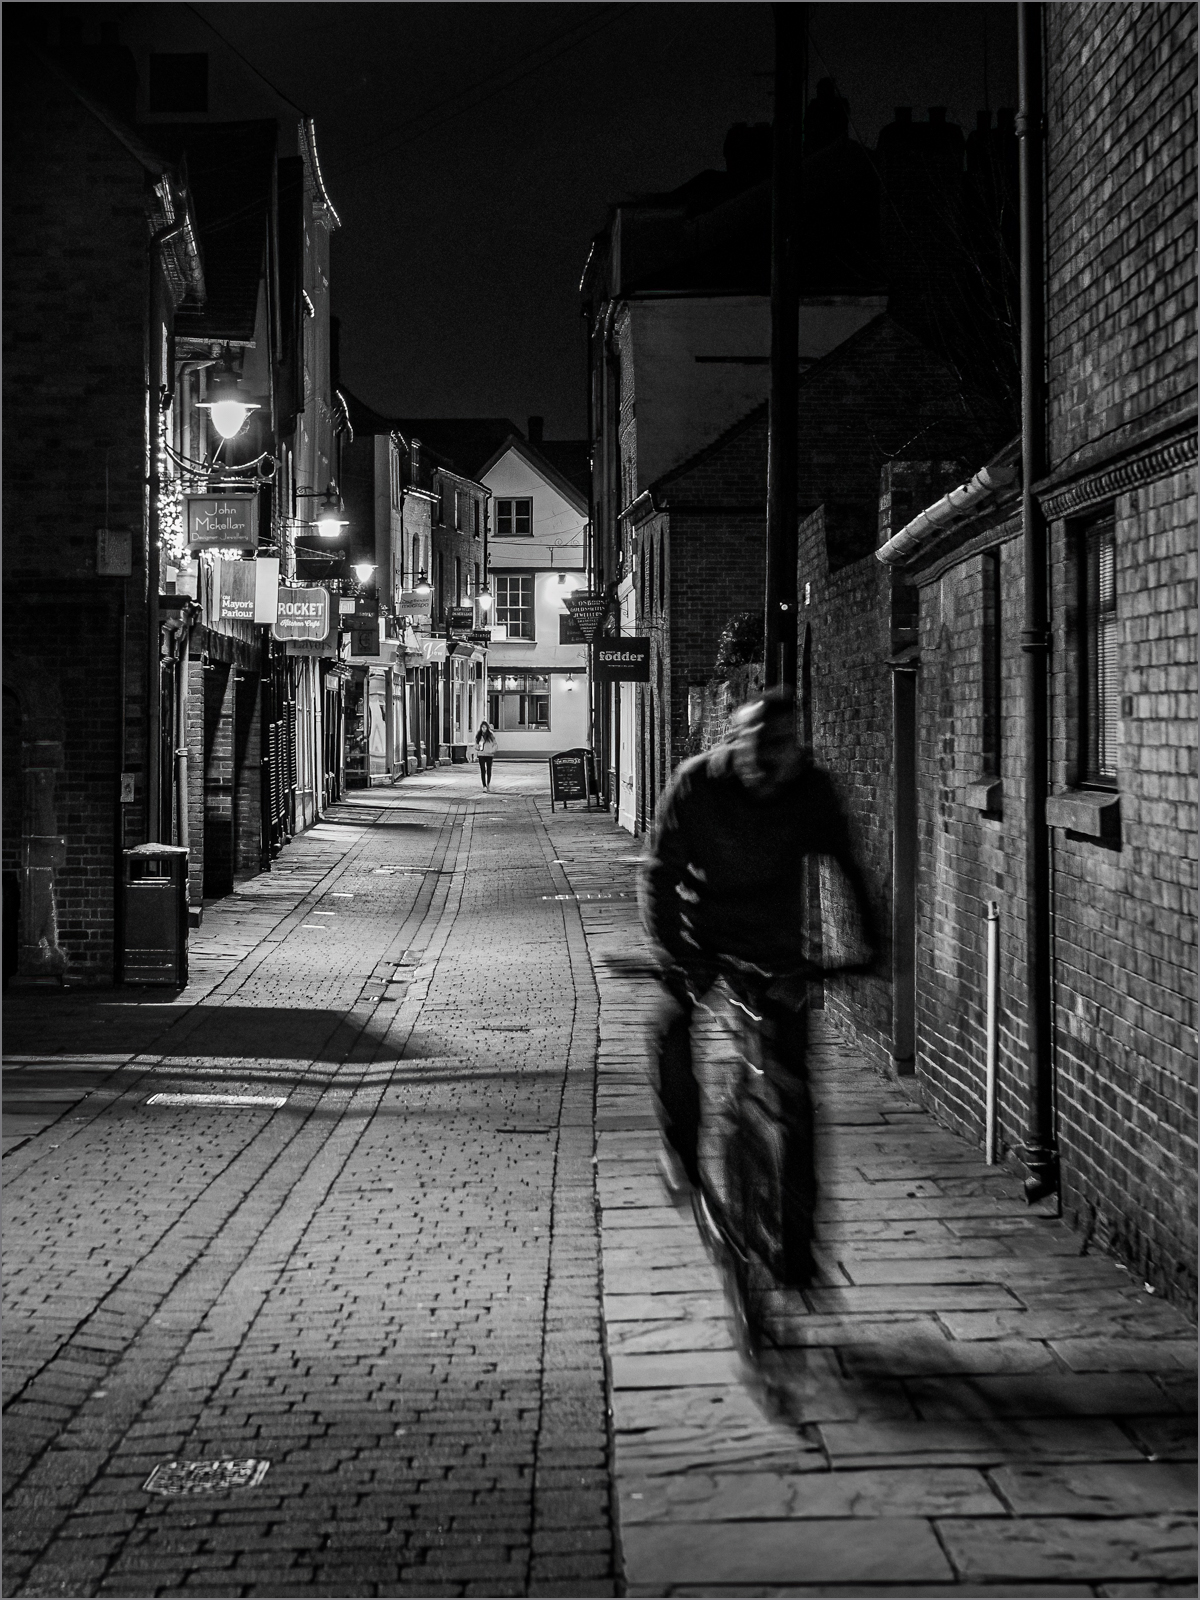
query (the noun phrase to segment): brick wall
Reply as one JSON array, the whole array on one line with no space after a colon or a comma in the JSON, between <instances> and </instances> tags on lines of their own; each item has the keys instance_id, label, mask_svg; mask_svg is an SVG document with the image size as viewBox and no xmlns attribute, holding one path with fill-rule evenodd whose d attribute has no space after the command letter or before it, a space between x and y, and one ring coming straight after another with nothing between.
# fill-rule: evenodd
<instances>
[{"instance_id":1,"label":"brick wall","mask_svg":"<svg viewBox=\"0 0 1200 1600\"><path fill-rule=\"evenodd\" d=\"M234 669L229 663L213 660L204 670L204 865L203 892L205 897L217 897L229 893L233 886L235 843L234 803L235 799L234 755L236 686Z\"/></svg>"},{"instance_id":2,"label":"brick wall","mask_svg":"<svg viewBox=\"0 0 1200 1600\"><path fill-rule=\"evenodd\" d=\"M263 866L263 823L262 814L264 773L261 765L263 753L262 680L258 673L237 672L235 687L234 767L236 792L234 802L234 868L239 874L257 873Z\"/></svg>"},{"instance_id":3,"label":"brick wall","mask_svg":"<svg viewBox=\"0 0 1200 1600\"><path fill-rule=\"evenodd\" d=\"M1045 9L1046 36L1049 308L1047 344L1053 465L1102 441L1109 450L1148 421L1168 419L1194 398L1196 374L1196 8L1189 5L1052 5Z\"/></svg>"},{"instance_id":4,"label":"brick wall","mask_svg":"<svg viewBox=\"0 0 1200 1600\"><path fill-rule=\"evenodd\" d=\"M1055 934L1055 1043L1064 1206L1077 1223L1120 1251L1146 1278L1194 1305L1196 1249L1196 743L1196 488L1192 473L1166 476L1115 500L1120 694L1119 759L1120 849L1052 829ZM1074 601L1076 528L1062 520L1053 529L1053 580L1056 603L1053 787L1067 789L1077 780L1074 698L1077 633Z\"/></svg>"},{"instance_id":5,"label":"brick wall","mask_svg":"<svg viewBox=\"0 0 1200 1600\"><path fill-rule=\"evenodd\" d=\"M997 1062L997 1129L1001 1153L1020 1147L1025 1131L1027 1048L1025 1013L1022 660L1017 644L1023 621L1022 549L1018 540L999 543L1002 662L1001 802L993 815L972 804L966 790L983 777L983 555L974 555L921 587L917 748L918 824L916 1003L918 1084L923 1098L942 1121L982 1146L985 1120L987 902L995 900L1000 907Z\"/></svg>"},{"instance_id":6,"label":"brick wall","mask_svg":"<svg viewBox=\"0 0 1200 1600\"><path fill-rule=\"evenodd\" d=\"M117 848L144 840L145 640L143 529L144 330L147 263L144 170L70 93L60 79L12 40L6 65L5 162L4 484L5 682L22 709L26 839L20 848L37 878L26 883L24 972L102 980L112 973ZM133 531L134 573L126 582L95 575L95 529L107 525ZM136 777L135 803L119 807L120 768ZM122 604L125 609L126 700L119 675Z\"/></svg>"}]
</instances>

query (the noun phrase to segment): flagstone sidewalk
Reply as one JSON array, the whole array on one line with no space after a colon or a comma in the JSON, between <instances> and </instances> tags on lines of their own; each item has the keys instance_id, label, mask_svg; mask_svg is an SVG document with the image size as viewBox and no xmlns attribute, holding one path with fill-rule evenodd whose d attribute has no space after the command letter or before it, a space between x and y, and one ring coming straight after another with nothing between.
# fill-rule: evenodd
<instances>
[{"instance_id":1,"label":"flagstone sidewalk","mask_svg":"<svg viewBox=\"0 0 1200 1600\"><path fill-rule=\"evenodd\" d=\"M613 1465L623 1577L630 1595L1195 1595L1196 1329L1106 1255L1082 1254L1082 1240L1046 1207L1028 1209L1017 1178L932 1121L909 1092L879 1079L816 1014L812 1058L820 1122L822 1281L807 1294L779 1298L770 1378L786 1398L781 1421L733 1351L720 1286L689 1217L668 1206L653 1167L658 1140L644 1074L642 1026L653 985L613 975L604 959L644 951L635 913L636 843L593 815L542 816L577 898L600 993L597 1153L605 1317L614 1431Z\"/></svg>"}]
</instances>

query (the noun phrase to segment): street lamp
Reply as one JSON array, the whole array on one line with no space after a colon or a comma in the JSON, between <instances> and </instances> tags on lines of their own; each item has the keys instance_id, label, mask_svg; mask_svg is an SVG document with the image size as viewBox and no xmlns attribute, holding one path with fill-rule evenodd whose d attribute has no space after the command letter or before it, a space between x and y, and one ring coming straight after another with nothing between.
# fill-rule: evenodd
<instances>
[{"instance_id":1,"label":"street lamp","mask_svg":"<svg viewBox=\"0 0 1200 1600\"><path fill-rule=\"evenodd\" d=\"M323 538L337 538L343 529L349 525L343 514L343 504L335 482L330 480L321 502L316 521L317 534Z\"/></svg>"},{"instance_id":2,"label":"street lamp","mask_svg":"<svg viewBox=\"0 0 1200 1600\"><path fill-rule=\"evenodd\" d=\"M362 561L354 564L353 569L358 582L365 586L371 578L376 569L376 565L370 562Z\"/></svg>"},{"instance_id":3,"label":"street lamp","mask_svg":"<svg viewBox=\"0 0 1200 1600\"><path fill-rule=\"evenodd\" d=\"M414 593L420 595L427 595L431 593L432 587L428 579L425 569L421 568L418 574L417 581L414 587Z\"/></svg>"},{"instance_id":4,"label":"street lamp","mask_svg":"<svg viewBox=\"0 0 1200 1600\"><path fill-rule=\"evenodd\" d=\"M216 374L207 400L199 403L198 408L208 410L212 424L223 440L231 440L240 433L252 411L260 408L258 403L246 400L238 391L236 375L229 366L225 365Z\"/></svg>"},{"instance_id":5,"label":"street lamp","mask_svg":"<svg viewBox=\"0 0 1200 1600\"><path fill-rule=\"evenodd\" d=\"M485 583L477 592L476 599L481 609L485 612L490 610L492 603L492 595L489 587Z\"/></svg>"}]
</instances>

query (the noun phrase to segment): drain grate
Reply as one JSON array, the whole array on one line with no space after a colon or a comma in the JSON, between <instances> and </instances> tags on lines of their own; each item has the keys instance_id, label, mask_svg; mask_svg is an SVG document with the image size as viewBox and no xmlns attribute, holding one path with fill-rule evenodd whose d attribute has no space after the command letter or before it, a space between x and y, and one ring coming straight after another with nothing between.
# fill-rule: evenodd
<instances>
[{"instance_id":1,"label":"drain grate","mask_svg":"<svg viewBox=\"0 0 1200 1600\"><path fill-rule=\"evenodd\" d=\"M183 1496L221 1493L236 1489L251 1489L261 1483L270 1465L269 1459L235 1458L213 1460L170 1460L155 1467L143 1486L143 1491L164 1496Z\"/></svg>"},{"instance_id":2,"label":"drain grate","mask_svg":"<svg viewBox=\"0 0 1200 1600\"><path fill-rule=\"evenodd\" d=\"M195 1093L160 1093L149 1096L147 1105L204 1105L237 1107L246 1106L256 1106L278 1108L286 1104L287 1096L255 1096Z\"/></svg>"}]
</instances>

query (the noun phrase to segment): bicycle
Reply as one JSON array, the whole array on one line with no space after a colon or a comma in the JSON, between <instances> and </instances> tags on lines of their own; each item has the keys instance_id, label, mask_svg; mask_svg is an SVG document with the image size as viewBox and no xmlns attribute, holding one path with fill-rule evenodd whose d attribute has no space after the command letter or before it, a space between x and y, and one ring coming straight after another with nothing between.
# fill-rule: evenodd
<instances>
[{"instance_id":1,"label":"bicycle","mask_svg":"<svg viewBox=\"0 0 1200 1600\"><path fill-rule=\"evenodd\" d=\"M771 1296L782 1290L803 1291L819 1272L813 1246L818 1187L815 1154L815 1116L805 1058L809 984L818 979L869 970L865 965L842 963L828 967L815 963L777 973L728 956L716 960L716 981L702 993L682 969L673 969L686 986L693 1005L716 1020L733 1045L733 1070L722 1085L716 1116L700 1148L700 1185L690 1189L690 1205L702 1243L723 1278L735 1340L743 1356L756 1365L767 1337L766 1312ZM665 980L671 969L616 956L605 964L619 972Z\"/></svg>"}]
</instances>

